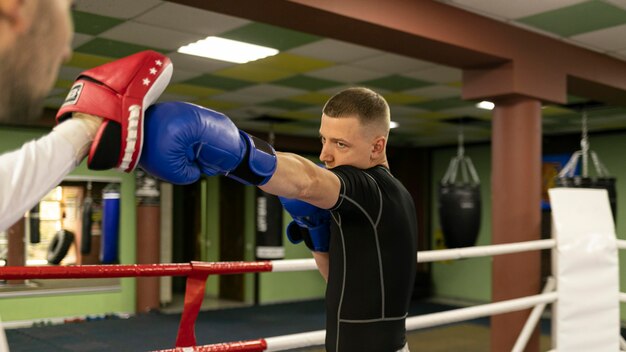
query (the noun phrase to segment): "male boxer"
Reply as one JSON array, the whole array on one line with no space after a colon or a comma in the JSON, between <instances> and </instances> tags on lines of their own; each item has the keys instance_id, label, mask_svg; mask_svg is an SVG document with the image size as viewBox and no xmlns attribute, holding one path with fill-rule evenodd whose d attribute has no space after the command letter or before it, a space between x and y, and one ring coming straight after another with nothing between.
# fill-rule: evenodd
<instances>
[{"instance_id":1,"label":"male boxer","mask_svg":"<svg viewBox=\"0 0 626 352\"><path fill-rule=\"evenodd\" d=\"M270 145L240 130L223 114L187 103L173 102L153 105L146 113L146 138L140 164L149 173L173 183L189 183L198 179L201 174L226 176L247 184L257 185L265 191L288 199L283 199L285 206L294 216L297 226L303 228L299 235L292 227L289 236L294 241L304 240L312 250L321 273L327 280L327 305L326 350L332 352L385 352L408 351L405 338L405 321L416 271L417 229L414 204L409 193L390 172L386 154L390 117L389 106L379 94L364 88L351 88L338 93L327 102L323 110L320 131L322 147L320 158L327 168L321 168L303 157L290 153L275 152ZM324 229L330 221L330 236Z\"/></svg>"},{"instance_id":2,"label":"male boxer","mask_svg":"<svg viewBox=\"0 0 626 352\"><path fill-rule=\"evenodd\" d=\"M58 117L63 122L42 138L24 144L20 149L0 155L0 231L5 230L21 217L55 186L89 153L89 167L97 169L115 168L130 172L136 164L141 151L143 111L157 99L169 81L172 69L170 61L162 55L154 52L143 52L97 68L84 72L72 88ZM55 82L61 63L70 57L72 28L70 10L71 0L0 0L0 121L25 120L38 117L41 112L44 99Z\"/></svg>"}]
</instances>

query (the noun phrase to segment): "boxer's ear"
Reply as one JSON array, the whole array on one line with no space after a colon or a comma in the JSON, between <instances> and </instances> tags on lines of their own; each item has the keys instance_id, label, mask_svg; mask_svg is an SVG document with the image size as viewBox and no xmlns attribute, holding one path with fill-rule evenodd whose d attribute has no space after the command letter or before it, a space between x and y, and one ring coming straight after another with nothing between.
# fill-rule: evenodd
<instances>
[{"instance_id":1,"label":"boxer's ear","mask_svg":"<svg viewBox=\"0 0 626 352\"><path fill-rule=\"evenodd\" d=\"M35 7L39 5L34 0L0 0L0 21L3 21L7 23L15 34L20 34L28 30L32 24Z\"/></svg>"}]
</instances>

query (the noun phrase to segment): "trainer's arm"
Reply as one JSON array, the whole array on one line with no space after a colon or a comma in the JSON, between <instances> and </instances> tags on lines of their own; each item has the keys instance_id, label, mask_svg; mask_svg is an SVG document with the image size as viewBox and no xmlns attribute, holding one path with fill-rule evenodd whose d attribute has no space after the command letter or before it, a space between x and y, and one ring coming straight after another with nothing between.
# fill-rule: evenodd
<instances>
[{"instance_id":1,"label":"trainer's arm","mask_svg":"<svg viewBox=\"0 0 626 352\"><path fill-rule=\"evenodd\" d=\"M100 119L95 117L87 118L78 118L69 119L69 120L57 126L52 132L38 139L24 144L20 149L0 155L0 231L5 230L12 225L47 194L51 189L59 184L62 180L85 156L96 132L100 124Z\"/></svg>"},{"instance_id":2,"label":"trainer's arm","mask_svg":"<svg viewBox=\"0 0 626 352\"><path fill-rule=\"evenodd\" d=\"M338 199L340 190L340 182L338 177L333 173L325 169L318 166L309 160L296 154L280 152L276 152L277 160L277 167L275 172L267 184L259 187L266 192L288 198L295 198L309 203L323 209L329 209L335 205Z\"/></svg>"}]
</instances>

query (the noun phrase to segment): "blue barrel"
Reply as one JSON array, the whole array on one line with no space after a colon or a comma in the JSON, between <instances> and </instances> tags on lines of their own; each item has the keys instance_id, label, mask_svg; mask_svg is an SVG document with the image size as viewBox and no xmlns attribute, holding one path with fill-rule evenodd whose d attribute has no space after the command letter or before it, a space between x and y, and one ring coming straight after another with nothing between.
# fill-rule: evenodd
<instances>
[{"instance_id":1,"label":"blue barrel","mask_svg":"<svg viewBox=\"0 0 626 352\"><path fill-rule=\"evenodd\" d=\"M120 220L120 193L119 189L116 185L110 184L103 190L102 213L102 230L100 260L102 264L109 264L118 263L119 224Z\"/></svg>"}]
</instances>

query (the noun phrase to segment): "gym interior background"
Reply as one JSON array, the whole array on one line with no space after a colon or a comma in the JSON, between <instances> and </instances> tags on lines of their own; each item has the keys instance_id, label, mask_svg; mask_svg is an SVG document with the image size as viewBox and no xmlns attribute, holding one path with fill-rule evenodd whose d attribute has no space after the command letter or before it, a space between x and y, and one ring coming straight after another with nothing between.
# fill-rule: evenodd
<instances>
[{"instance_id":1,"label":"gym interior background","mask_svg":"<svg viewBox=\"0 0 626 352\"><path fill-rule=\"evenodd\" d=\"M565 160L580 148L582 115L586 112L591 146L617 181L617 235L625 239L626 189L623 152L626 148L626 40L626 2L618 0L578 0L533 4L527 2L475 0L424 1L412 6L403 1L375 2L346 1L336 8L305 0L266 0L263 11L251 9L245 1L78 0L73 11L75 23L74 55L64 66L41 119L25 125L2 125L0 129L0 152L9 151L49 131L54 124L54 116L78 72L145 49L157 50L170 56L174 64L174 76L161 101L185 100L226 113L241 127L264 139L272 139L277 150L297 152L315 159L319 150L317 131L322 104L335 92L350 85L368 86L382 93L391 105L392 119L400 125L391 131L389 156L392 172L409 188L417 206L420 250L444 248L439 220L437 190L451 160L457 153L458 133L464 134L465 154L471 157L481 181L482 214L476 244L492 244L492 148L492 112L475 106L481 96L525 95L542 100L542 156L548 165L557 157ZM161 185L161 262L255 260L255 190L227 179L214 177L186 186ZM116 280L68 282L6 282L0 288L0 314L6 323L52 318L135 311L136 285L134 278ZM245 305L323 299L324 282L316 272L211 277L207 284L207 298L216 301ZM416 300L431 300L461 305L489 302L492 298L492 258L476 259L419 265L414 295ZM119 184L121 204L117 263L136 264L136 175L113 172L93 172L81 164L63 184L80 190L75 202L83 202L88 183L101 184L94 194L110 183ZM277 56L241 64L190 56L176 52L177 47L212 35L277 48ZM546 56L544 67L513 67L521 53L501 54L509 48L492 49L508 37L516 45L527 48L534 64ZM173 306L184 291L184 280L161 279L160 303L163 309ZM558 69L551 51L563 50L563 66L578 64L581 73L569 75L565 83L550 74ZM418 13L407 13L394 23L388 18L373 25L376 15L372 9L399 14L405 9L430 11L443 17L429 20ZM306 247L292 245L283 237L285 259L310 258ZM468 42L462 42L458 22L445 34L433 21L465 21ZM75 264L81 256L75 243L61 265ZM542 237L549 237L549 208L543 207ZM485 37L479 43L472 31L482 28L501 29ZM543 257L541 277L549 275L549 259ZM482 81L473 79L478 72L494 71ZM60 227L72 217L61 209ZM80 207L63 197L59 206ZM488 86L499 80L507 81L498 89ZM560 85L561 93L555 94L553 85ZM284 213L283 226L291 219ZM31 264L40 263L34 254Z\"/></svg>"}]
</instances>

